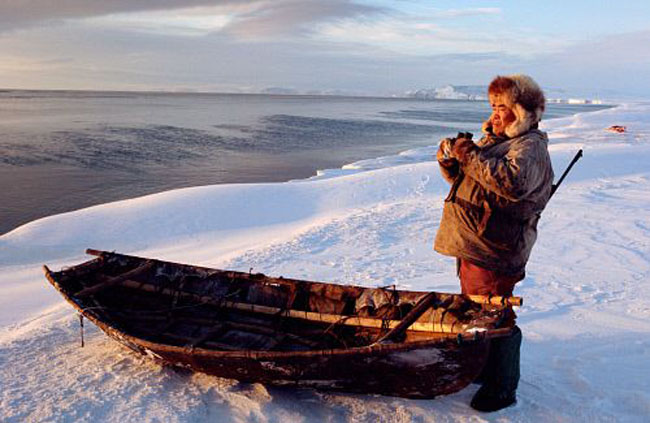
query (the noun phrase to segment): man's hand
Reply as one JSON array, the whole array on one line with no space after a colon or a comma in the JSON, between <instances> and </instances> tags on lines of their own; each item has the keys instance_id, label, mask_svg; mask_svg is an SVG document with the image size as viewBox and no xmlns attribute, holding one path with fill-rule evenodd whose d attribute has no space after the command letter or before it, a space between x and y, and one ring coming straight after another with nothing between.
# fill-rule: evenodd
<instances>
[{"instance_id":1,"label":"man's hand","mask_svg":"<svg viewBox=\"0 0 650 423\"><path fill-rule=\"evenodd\" d=\"M441 141L438 150L436 154L436 158L440 165L444 167L451 167L456 164L456 160L452 156L452 147L453 143L451 139L446 138Z\"/></svg>"},{"instance_id":2,"label":"man's hand","mask_svg":"<svg viewBox=\"0 0 650 423\"><path fill-rule=\"evenodd\" d=\"M471 139L463 138L458 138L451 147L451 154L449 155L461 163L465 163L473 151L478 151L478 147Z\"/></svg>"}]
</instances>

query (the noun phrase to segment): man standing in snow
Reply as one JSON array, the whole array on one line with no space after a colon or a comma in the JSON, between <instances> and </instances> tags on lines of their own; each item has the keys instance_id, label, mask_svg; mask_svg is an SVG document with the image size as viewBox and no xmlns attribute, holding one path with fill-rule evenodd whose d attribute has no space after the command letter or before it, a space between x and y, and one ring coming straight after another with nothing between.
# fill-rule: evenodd
<instances>
[{"instance_id":1,"label":"man standing in snow","mask_svg":"<svg viewBox=\"0 0 650 423\"><path fill-rule=\"evenodd\" d=\"M524 278L526 264L537 235L537 225L540 215L551 195L553 172L547 148L548 140L546 134L537 128L545 108L545 99L542 90L530 77L523 75L497 76L489 85L488 93L492 114L483 125L484 137L476 143L467 137L442 140L437 155L442 174L452 185L445 202L442 220L435 241L435 250L441 254L456 257L462 292L466 294L487 294L511 296L516 283ZM516 403L516 390L519 379L519 352L521 341L521 332L517 326L510 337L493 340L489 359L483 374L483 384L472 399L471 406L479 411L494 411Z\"/></svg>"}]
</instances>

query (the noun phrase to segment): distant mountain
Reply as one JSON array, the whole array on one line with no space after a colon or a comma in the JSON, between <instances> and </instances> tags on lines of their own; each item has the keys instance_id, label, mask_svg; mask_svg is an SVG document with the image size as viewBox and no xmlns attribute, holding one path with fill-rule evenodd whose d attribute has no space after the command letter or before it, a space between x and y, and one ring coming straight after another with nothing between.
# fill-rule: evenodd
<instances>
[{"instance_id":1,"label":"distant mountain","mask_svg":"<svg viewBox=\"0 0 650 423\"><path fill-rule=\"evenodd\" d=\"M487 86L473 85L446 85L440 87L421 89L406 92L405 95L408 97L426 100L439 99L447 99L477 101L483 101L487 100ZM603 104L603 101L598 98L594 99L570 96L568 92L562 89L556 88L544 88L544 92L548 103L581 104Z\"/></svg>"},{"instance_id":2,"label":"distant mountain","mask_svg":"<svg viewBox=\"0 0 650 423\"><path fill-rule=\"evenodd\" d=\"M296 90L292 88L278 87L269 87L261 90L260 93L263 94L287 95L295 95L300 93Z\"/></svg>"},{"instance_id":3,"label":"distant mountain","mask_svg":"<svg viewBox=\"0 0 650 423\"><path fill-rule=\"evenodd\" d=\"M407 92L405 96L409 97L427 100L432 99L450 99L463 100L482 101L487 100L486 91L487 93L487 87L478 85L446 85L440 87L420 89Z\"/></svg>"},{"instance_id":4,"label":"distant mountain","mask_svg":"<svg viewBox=\"0 0 650 423\"><path fill-rule=\"evenodd\" d=\"M281 87L275 86L277 87L271 87L263 88L257 92L261 94L286 95L303 95L326 96L348 96L355 95L355 93L349 91L333 89L321 90L316 89L306 90L300 90L293 88Z\"/></svg>"}]
</instances>

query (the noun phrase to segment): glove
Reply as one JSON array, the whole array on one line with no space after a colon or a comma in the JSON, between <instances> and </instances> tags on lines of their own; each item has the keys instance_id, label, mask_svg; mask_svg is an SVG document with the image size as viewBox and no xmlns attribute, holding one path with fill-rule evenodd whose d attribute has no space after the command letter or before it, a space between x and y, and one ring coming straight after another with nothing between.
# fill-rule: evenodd
<instances>
[{"instance_id":1,"label":"glove","mask_svg":"<svg viewBox=\"0 0 650 423\"><path fill-rule=\"evenodd\" d=\"M446 138L441 140L439 148L436 154L436 158L438 162L441 166L449 168L454 166L457 162L452 156L452 148L453 142L450 138Z\"/></svg>"},{"instance_id":2,"label":"glove","mask_svg":"<svg viewBox=\"0 0 650 423\"><path fill-rule=\"evenodd\" d=\"M458 138L451 147L451 156L459 162L464 163L469 159L472 153L478 151L478 147L471 139L463 138Z\"/></svg>"}]
</instances>

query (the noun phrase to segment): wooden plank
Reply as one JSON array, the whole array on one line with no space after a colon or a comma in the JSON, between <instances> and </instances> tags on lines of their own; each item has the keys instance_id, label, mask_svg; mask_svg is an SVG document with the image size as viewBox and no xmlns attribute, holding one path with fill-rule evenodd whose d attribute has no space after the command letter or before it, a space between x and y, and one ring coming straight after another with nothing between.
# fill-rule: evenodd
<instances>
[{"instance_id":1,"label":"wooden plank","mask_svg":"<svg viewBox=\"0 0 650 423\"><path fill-rule=\"evenodd\" d=\"M135 268L118 276L110 278L102 275L98 275L98 278L101 282L95 285L85 288L74 294L73 297L82 298L98 293L108 288L119 284L126 280L142 274L150 270L154 265L154 261L147 261L147 262Z\"/></svg>"},{"instance_id":2,"label":"wooden plank","mask_svg":"<svg viewBox=\"0 0 650 423\"><path fill-rule=\"evenodd\" d=\"M182 336L171 332L165 332L160 335L183 344L188 347L193 348L192 343L196 340L189 337ZM207 341L203 344L211 348L222 350L226 350L233 351L242 350L242 348L228 344L212 341Z\"/></svg>"},{"instance_id":3,"label":"wooden plank","mask_svg":"<svg viewBox=\"0 0 650 423\"><path fill-rule=\"evenodd\" d=\"M210 339L210 338L215 337L227 331L228 329L227 325L220 323L218 323L208 330L208 332L201 336L192 340L190 344L192 347L196 347L202 344Z\"/></svg>"},{"instance_id":4,"label":"wooden plank","mask_svg":"<svg viewBox=\"0 0 650 423\"><path fill-rule=\"evenodd\" d=\"M285 336L287 340L314 348L319 347L319 343L293 333L287 332L283 332L267 327L227 320L222 322L228 328L271 336L277 336L281 335ZM210 319L179 316L175 316L172 323L187 324L193 324L207 326L219 324L219 321ZM145 321L162 322L170 319L166 316L156 315L138 316L134 319L127 313L118 312L117 315L119 319L132 322L134 321ZM163 331L166 332L170 327L165 327ZM318 335L322 334L322 331L317 331ZM115 314L114 310L112 313Z\"/></svg>"},{"instance_id":5,"label":"wooden plank","mask_svg":"<svg viewBox=\"0 0 650 423\"><path fill-rule=\"evenodd\" d=\"M272 336L277 336L281 335L286 337L287 340L316 348L319 344L316 342L312 341L300 336L287 332L282 332L274 330L269 328L256 326L242 323L234 322L229 321L227 325L235 329Z\"/></svg>"},{"instance_id":6,"label":"wooden plank","mask_svg":"<svg viewBox=\"0 0 650 423\"><path fill-rule=\"evenodd\" d=\"M516 296L505 297L501 296L483 295L464 295L464 297L474 302L482 304L500 306L523 306L523 298ZM114 253L92 249L87 249L86 253L90 255L99 256L103 254L116 254ZM274 278L274 283L285 283L290 286L294 287L293 283L284 282ZM219 272L229 272L227 271L219 270ZM133 256L126 256L129 257L137 258Z\"/></svg>"},{"instance_id":7,"label":"wooden plank","mask_svg":"<svg viewBox=\"0 0 650 423\"><path fill-rule=\"evenodd\" d=\"M216 300L214 298L168 288L162 289L156 285L126 280L119 284L128 288L170 296L177 295L182 298L220 307L247 312L281 316L316 322L364 327L392 329L400 324L401 320L385 320L378 318L351 316L279 308L255 304ZM455 323L415 322L410 326L409 330L432 332L455 333L463 333L468 326Z\"/></svg>"}]
</instances>

